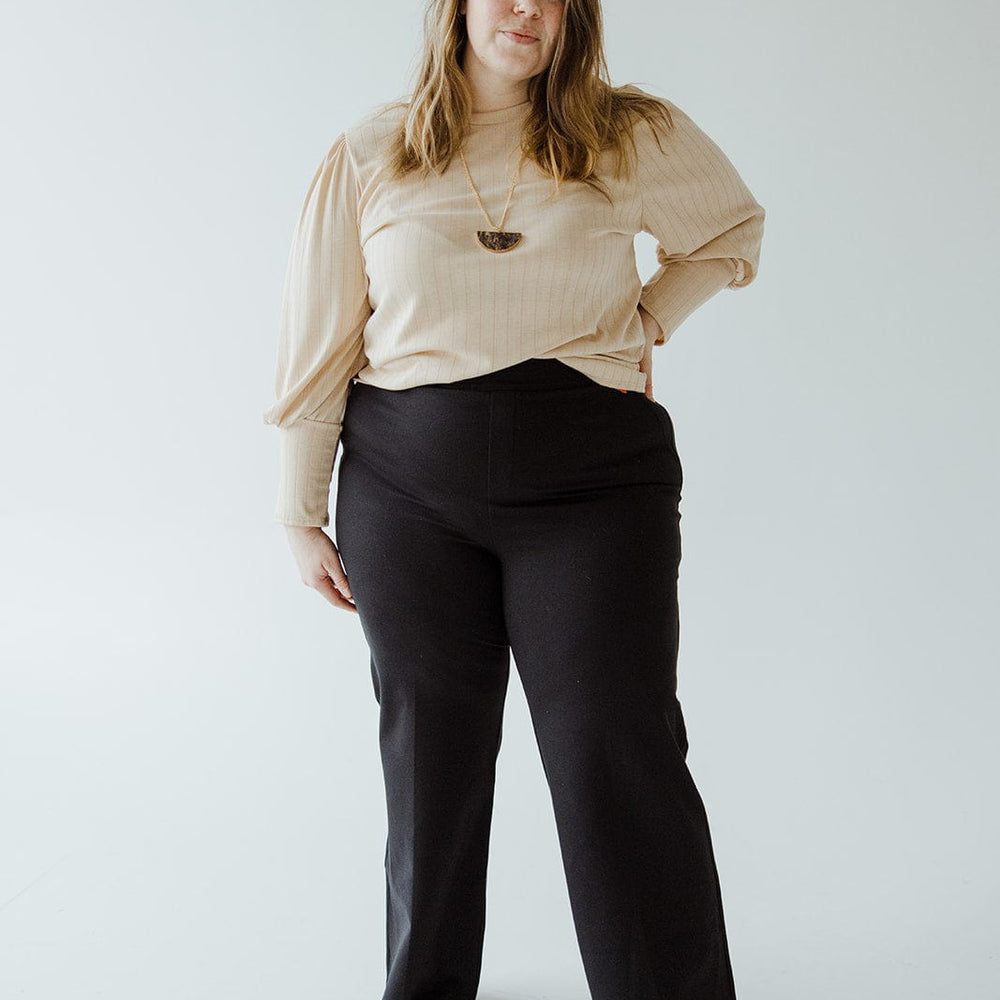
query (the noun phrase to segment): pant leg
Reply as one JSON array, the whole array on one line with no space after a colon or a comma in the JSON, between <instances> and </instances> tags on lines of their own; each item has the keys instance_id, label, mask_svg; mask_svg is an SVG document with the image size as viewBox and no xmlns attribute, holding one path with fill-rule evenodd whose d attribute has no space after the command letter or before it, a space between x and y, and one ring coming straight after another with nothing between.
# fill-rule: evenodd
<instances>
[{"instance_id":1,"label":"pant leg","mask_svg":"<svg viewBox=\"0 0 1000 1000\"><path fill-rule=\"evenodd\" d=\"M509 648L503 623L500 565L478 536L485 514L485 465L477 464L489 428L483 394L448 394L424 386L397 393L357 383L352 387L345 419L335 521L337 542L370 650L373 686L379 705L379 737L387 803L386 876L386 1000L475 1000L480 976L485 927L487 863L496 765L509 672Z\"/></svg>"},{"instance_id":2,"label":"pant leg","mask_svg":"<svg viewBox=\"0 0 1000 1000\"><path fill-rule=\"evenodd\" d=\"M506 413L512 443L509 469L495 472L493 512L498 552L502 558L505 617L513 655L524 688L553 804L573 915L592 1000L733 1000L735 995L718 878L705 808L686 763L688 741L676 684L679 625L677 585L681 549L679 504L683 476L668 411L642 394L595 387L561 394L519 393L510 397Z\"/></svg>"}]
</instances>

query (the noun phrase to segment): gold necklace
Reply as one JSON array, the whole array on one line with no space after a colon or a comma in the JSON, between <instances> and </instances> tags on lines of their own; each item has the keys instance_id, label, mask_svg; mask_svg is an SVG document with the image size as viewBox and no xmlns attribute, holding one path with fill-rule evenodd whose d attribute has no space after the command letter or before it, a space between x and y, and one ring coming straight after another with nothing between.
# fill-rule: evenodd
<instances>
[{"instance_id":1,"label":"gold necklace","mask_svg":"<svg viewBox=\"0 0 1000 1000\"><path fill-rule=\"evenodd\" d=\"M477 236L479 244L488 251L496 253L504 253L513 249L520 243L523 234L518 232L505 232L502 227L506 218L514 188L516 186L524 159L523 150L509 190L507 200L499 225L495 224L486 210L479 193L475 186L462 150L458 151L470 186L481 210L491 227L492 231L477 230Z\"/></svg>"}]
</instances>

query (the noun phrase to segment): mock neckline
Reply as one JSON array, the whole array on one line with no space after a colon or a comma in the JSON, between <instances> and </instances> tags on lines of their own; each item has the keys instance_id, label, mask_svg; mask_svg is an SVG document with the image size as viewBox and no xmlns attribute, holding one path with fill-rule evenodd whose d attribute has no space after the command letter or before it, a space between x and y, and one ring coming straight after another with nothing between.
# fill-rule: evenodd
<instances>
[{"instance_id":1,"label":"mock neckline","mask_svg":"<svg viewBox=\"0 0 1000 1000\"><path fill-rule=\"evenodd\" d=\"M470 113L470 124L477 125L509 122L518 120L526 113L530 105L531 101L527 99L522 102L505 108L487 111L474 112Z\"/></svg>"}]
</instances>

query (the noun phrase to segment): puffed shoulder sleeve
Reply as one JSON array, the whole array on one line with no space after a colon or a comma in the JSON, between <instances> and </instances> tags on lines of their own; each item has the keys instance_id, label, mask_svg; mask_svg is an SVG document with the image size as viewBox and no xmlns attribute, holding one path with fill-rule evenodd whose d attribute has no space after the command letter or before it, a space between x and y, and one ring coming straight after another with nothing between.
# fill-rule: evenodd
<instances>
[{"instance_id":1,"label":"puffed shoulder sleeve","mask_svg":"<svg viewBox=\"0 0 1000 1000\"><path fill-rule=\"evenodd\" d=\"M274 520L287 525L329 525L329 492L350 380L365 365L364 328L372 311L358 225L359 182L345 133L340 133L315 172L294 230L285 276L279 327L275 389L276 399L264 412L264 422L278 426L280 436L278 497Z\"/></svg>"},{"instance_id":2,"label":"puffed shoulder sleeve","mask_svg":"<svg viewBox=\"0 0 1000 1000\"><path fill-rule=\"evenodd\" d=\"M639 302L658 322L663 331L655 343L664 344L685 318L724 287L741 288L753 282L757 272L766 214L722 149L673 102L660 98L669 109L675 128L667 133L658 128L660 145L648 122L641 121L635 126L639 161L637 174L642 208L641 229L656 237L659 268L643 286Z\"/></svg>"}]
</instances>

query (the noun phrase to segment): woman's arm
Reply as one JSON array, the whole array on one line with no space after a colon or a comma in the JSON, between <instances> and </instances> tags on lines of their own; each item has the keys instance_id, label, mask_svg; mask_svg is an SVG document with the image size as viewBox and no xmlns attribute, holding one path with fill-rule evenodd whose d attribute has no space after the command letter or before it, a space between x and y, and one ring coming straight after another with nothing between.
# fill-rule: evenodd
<instances>
[{"instance_id":1,"label":"woman's arm","mask_svg":"<svg viewBox=\"0 0 1000 1000\"><path fill-rule=\"evenodd\" d=\"M314 174L294 232L285 278L277 358L275 402L264 412L264 421L280 428L279 486L275 520L286 525L323 526L329 524L328 499L350 380L366 363L363 333L371 311L357 216L359 184L345 134L339 135Z\"/></svg>"},{"instance_id":2,"label":"woman's arm","mask_svg":"<svg viewBox=\"0 0 1000 1000\"><path fill-rule=\"evenodd\" d=\"M638 182L642 205L642 229L656 237L659 268L643 286L640 302L656 319L662 331L654 342L662 345L687 316L723 288L743 288L756 277L763 232L765 212L722 149L680 108L666 100L675 128L658 140L648 122L638 122L639 167Z\"/></svg>"}]
</instances>

